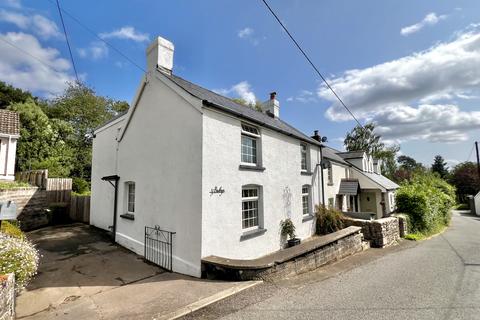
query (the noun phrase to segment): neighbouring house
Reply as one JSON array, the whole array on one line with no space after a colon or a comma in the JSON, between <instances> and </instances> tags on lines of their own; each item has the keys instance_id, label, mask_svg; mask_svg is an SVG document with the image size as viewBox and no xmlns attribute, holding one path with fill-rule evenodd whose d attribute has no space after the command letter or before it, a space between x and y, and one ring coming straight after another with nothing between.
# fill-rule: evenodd
<instances>
[{"instance_id":1,"label":"neighbouring house","mask_svg":"<svg viewBox=\"0 0 480 320\"><path fill-rule=\"evenodd\" d=\"M174 48L172 43L159 37L147 49L147 73L143 76L129 111L119 115L94 131L92 167L91 224L100 228L111 231L116 242L158 264L164 266L170 262L173 271L198 277L202 274L201 260L205 257L215 256L233 259L254 259L281 249L285 241L280 234L280 221L290 217L296 227L296 236L304 240L315 233L314 205L321 204L326 191L333 196L332 206L342 196L342 203L349 203L338 189L343 179L358 179L360 191L350 193L357 197L367 192L387 192L383 186L366 182L373 173L361 166L357 167L332 149L322 146L319 134L309 137L282 120L279 103L274 92L261 106L261 111L252 109L174 75L172 71ZM332 186L327 186L327 164L332 162ZM329 163L322 162L322 150L333 157ZM155 246L153 251L167 254L151 258L148 252ZM364 206L360 198L358 210Z\"/></svg>"},{"instance_id":2,"label":"neighbouring house","mask_svg":"<svg viewBox=\"0 0 480 320\"><path fill-rule=\"evenodd\" d=\"M20 127L19 114L12 111L0 109L0 180L14 180L15 176L15 171L16 151L17 141L20 136Z\"/></svg>"},{"instance_id":3,"label":"neighbouring house","mask_svg":"<svg viewBox=\"0 0 480 320\"><path fill-rule=\"evenodd\" d=\"M350 212L373 213L377 219L389 216L395 209L395 192L399 187L396 183L390 180L381 174L381 160L374 159L363 151L342 152L329 147L323 147L323 159L328 162L327 176L325 190L327 204L345 212Z\"/></svg>"}]
</instances>

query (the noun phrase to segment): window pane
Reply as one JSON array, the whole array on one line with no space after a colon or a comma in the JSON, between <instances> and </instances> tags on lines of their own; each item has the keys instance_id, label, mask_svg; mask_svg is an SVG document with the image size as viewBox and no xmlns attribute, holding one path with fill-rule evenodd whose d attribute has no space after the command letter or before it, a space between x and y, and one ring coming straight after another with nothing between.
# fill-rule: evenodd
<instances>
[{"instance_id":1,"label":"window pane","mask_svg":"<svg viewBox=\"0 0 480 320\"><path fill-rule=\"evenodd\" d=\"M255 200L251 201L246 201L242 203L242 228L249 228L253 227L258 226L258 200Z\"/></svg>"},{"instance_id":2,"label":"window pane","mask_svg":"<svg viewBox=\"0 0 480 320\"><path fill-rule=\"evenodd\" d=\"M247 132L252 134L259 135L258 129L252 126L246 124L242 124L242 130L245 132Z\"/></svg>"},{"instance_id":3,"label":"window pane","mask_svg":"<svg viewBox=\"0 0 480 320\"><path fill-rule=\"evenodd\" d=\"M127 208L127 211L133 213L135 210L135 183L129 183L128 186Z\"/></svg>"},{"instance_id":4,"label":"window pane","mask_svg":"<svg viewBox=\"0 0 480 320\"><path fill-rule=\"evenodd\" d=\"M242 134L241 145L241 161L245 163L256 163L256 154L257 142L255 138L243 135Z\"/></svg>"}]
</instances>

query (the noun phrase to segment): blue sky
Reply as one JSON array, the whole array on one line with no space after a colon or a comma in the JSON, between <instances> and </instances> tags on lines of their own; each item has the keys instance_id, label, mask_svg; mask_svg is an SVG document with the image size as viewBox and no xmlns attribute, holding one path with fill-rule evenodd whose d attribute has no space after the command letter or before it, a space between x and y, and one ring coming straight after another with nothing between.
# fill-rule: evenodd
<instances>
[{"instance_id":1,"label":"blue sky","mask_svg":"<svg viewBox=\"0 0 480 320\"><path fill-rule=\"evenodd\" d=\"M453 163L467 160L474 140L480 138L480 26L480 1L290 1L270 0L271 5L336 90L362 122L374 121L387 142L401 144L401 152L430 165L435 154L440 154ZM319 79L259 0L243 1L118 1L61 0L62 7L141 66L145 67L145 49L153 38L159 34L175 44L174 73L203 86L236 97L266 100L270 91L277 91L281 106L280 117L308 134L317 129L328 137L332 146L341 148L341 139L355 124L325 89ZM53 68L46 67L33 58L3 42L0 47L0 79L47 97L57 94L63 90L65 81L73 79L73 73L54 0L0 0L0 37L25 50ZM90 34L69 17L65 16L77 68L82 78L100 94L130 102L143 72Z\"/></svg>"}]
</instances>

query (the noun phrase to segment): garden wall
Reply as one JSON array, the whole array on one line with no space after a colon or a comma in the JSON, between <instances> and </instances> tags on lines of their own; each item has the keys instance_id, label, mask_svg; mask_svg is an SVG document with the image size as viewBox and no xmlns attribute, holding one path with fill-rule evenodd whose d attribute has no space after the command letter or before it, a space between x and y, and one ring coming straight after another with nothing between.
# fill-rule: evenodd
<instances>
[{"instance_id":1,"label":"garden wall","mask_svg":"<svg viewBox=\"0 0 480 320\"><path fill-rule=\"evenodd\" d=\"M389 217L376 220L366 220L349 218L345 218L345 222L346 226L357 226L362 228L362 232L364 236L365 240L371 240L371 247L378 247L382 248L391 245L395 243L400 239L400 235L399 220L397 217Z\"/></svg>"},{"instance_id":2,"label":"garden wall","mask_svg":"<svg viewBox=\"0 0 480 320\"><path fill-rule=\"evenodd\" d=\"M23 187L11 189L0 190L0 202L7 201L13 201L17 207L17 218L21 223L21 229L26 231L45 226L49 224L49 218L46 211L48 207L47 198L47 191L36 187Z\"/></svg>"},{"instance_id":3,"label":"garden wall","mask_svg":"<svg viewBox=\"0 0 480 320\"><path fill-rule=\"evenodd\" d=\"M11 320L15 319L15 278L13 273L9 273L11 274L6 275L6 279L0 279L0 320Z\"/></svg>"}]
</instances>

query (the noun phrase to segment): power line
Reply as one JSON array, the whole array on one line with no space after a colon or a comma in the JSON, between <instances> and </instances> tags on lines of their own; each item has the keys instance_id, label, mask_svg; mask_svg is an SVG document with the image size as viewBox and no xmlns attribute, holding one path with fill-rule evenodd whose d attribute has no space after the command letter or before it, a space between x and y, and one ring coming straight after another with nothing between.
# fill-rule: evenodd
<instances>
[{"instance_id":1,"label":"power line","mask_svg":"<svg viewBox=\"0 0 480 320\"><path fill-rule=\"evenodd\" d=\"M7 40L3 37L0 37L0 40L15 48L25 54L33 58L39 62L47 67L51 68L54 71L60 73L65 72L55 68L55 67L49 64L25 50L11 42Z\"/></svg>"},{"instance_id":2,"label":"power line","mask_svg":"<svg viewBox=\"0 0 480 320\"><path fill-rule=\"evenodd\" d=\"M61 8L60 7L59 0L56 0L56 3L60 17L64 33L66 41L70 56L74 71L76 78L78 83L80 83L76 67L72 53L71 48L67 34L67 31L65 26Z\"/></svg>"},{"instance_id":3,"label":"power line","mask_svg":"<svg viewBox=\"0 0 480 320\"><path fill-rule=\"evenodd\" d=\"M475 147L475 144L473 144L470 152L468 157L466 161L468 161L466 162L470 161L472 155Z\"/></svg>"},{"instance_id":4,"label":"power line","mask_svg":"<svg viewBox=\"0 0 480 320\"><path fill-rule=\"evenodd\" d=\"M262 0L262 1L284 30L296 46L306 59L323 81L329 90L331 91L341 104L348 112L361 128L363 129L362 125L352 112L346 105L330 85L326 79L322 74L299 44L292 35L282 22L277 15L269 5L266 0Z\"/></svg>"},{"instance_id":5,"label":"power line","mask_svg":"<svg viewBox=\"0 0 480 320\"><path fill-rule=\"evenodd\" d=\"M99 40L106 44L106 45L112 49L129 62L143 72L146 73L146 70L143 68L130 58L124 54L118 49L102 38L94 31L85 25L78 19L70 13L61 7L60 10L62 12L69 17L79 25ZM54 3L54 1L52 0L48 0L52 3Z\"/></svg>"}]
</instances>

